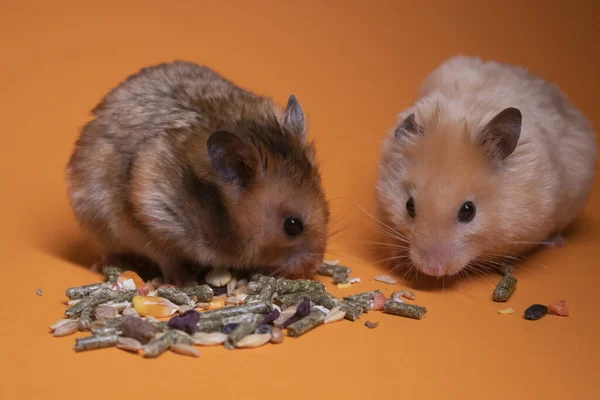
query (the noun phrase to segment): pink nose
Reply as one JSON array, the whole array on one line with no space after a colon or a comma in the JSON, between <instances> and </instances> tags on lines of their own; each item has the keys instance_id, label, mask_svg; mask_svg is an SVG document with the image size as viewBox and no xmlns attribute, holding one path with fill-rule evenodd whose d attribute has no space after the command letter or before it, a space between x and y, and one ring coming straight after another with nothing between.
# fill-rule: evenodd
<instances>
[{"instance_id":1,"label":"pink nose","mask_svg":"<svg viewBox=\"0 0 600 400\"><path fill-rule=\"evenodd\" d=\"M423 272L428 275L432 276L439 277L446 275L446 270L444 266L439 264L435 265L427 264L429 265L423 265L422 268L422 272Z\"/></svg>"}]
</instances>

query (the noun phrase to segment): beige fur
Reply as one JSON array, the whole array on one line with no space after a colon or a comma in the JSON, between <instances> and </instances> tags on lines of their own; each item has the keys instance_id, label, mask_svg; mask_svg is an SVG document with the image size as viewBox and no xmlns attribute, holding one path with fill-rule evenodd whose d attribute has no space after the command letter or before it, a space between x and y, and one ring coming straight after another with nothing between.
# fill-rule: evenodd
<instances>
[{"instance_id":1,"label":"beige fur","mask_svg":"<svg viewBox=\"0 0 600 400\"><path fill-rule=\"evenodd\" d=\"M507 261L564 230L581 212L587 201L595 173L597 154L596 136L586 119L557 87L519 67L484 61L478 58L458 56L444 62L424 80L417 103L399 115L397 125L383 143L377 190L381 216L387 223L406 238L407 252L416 268L430 275L454 275L476 260ZM520 137L515 151L500 163L491 160L483 147L475 143L484 126L501 111L510 107L518 108L522 114ZM412 112L423 133L401 140L394 135L395 130ZM475 217L470 223L459 223L455 217L464 201L473 201L478 209ZM405 203L412 194L416 207L416 219L409 218Z\"/></svg>"}]
</instances>

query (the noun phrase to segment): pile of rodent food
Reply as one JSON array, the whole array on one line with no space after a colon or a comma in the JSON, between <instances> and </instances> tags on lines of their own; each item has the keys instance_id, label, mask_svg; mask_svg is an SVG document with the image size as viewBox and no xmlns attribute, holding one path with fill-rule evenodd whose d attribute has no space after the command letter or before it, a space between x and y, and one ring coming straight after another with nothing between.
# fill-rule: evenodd
<instances>
[{"instance_id":1,"label":"pile of rodent food","mask_svg":"<svg viewBox=\"0 0 600 400\"><path fill-rule=\"evenodd\" d=\"M342 320L356 321L365 313L381 310L386 313L421 320L428 311L425 307L408 303L404 299L414 299L414 294L407 290L396 292L389 299L379 290L339 298L327 292L323 283L315 280L294 280L254 274L245 279L234 277L230 271L223 269L212 270L205 277L205 283L190 287L177 287L162 283L158 277L145 282L137 273L112 266L103 267L104 282L66 289L68 307L65 312L67 317L50 326L55 337L65 336L80 331L89 331L91 335L76 339L74 350L78 352L115 347L147 357L157 357L169 350L179 354L197 357L200 353L197 346L221 345L228 349L255 348L271 343L282 343L285 336L298 337L322 325ZM325 261L317 274L333 277L339 287L348 287L353 280L349 278L351 269L334 261ZM379 324L365 321L367 328L375 328Z\"/></svg>"}]
</instances>

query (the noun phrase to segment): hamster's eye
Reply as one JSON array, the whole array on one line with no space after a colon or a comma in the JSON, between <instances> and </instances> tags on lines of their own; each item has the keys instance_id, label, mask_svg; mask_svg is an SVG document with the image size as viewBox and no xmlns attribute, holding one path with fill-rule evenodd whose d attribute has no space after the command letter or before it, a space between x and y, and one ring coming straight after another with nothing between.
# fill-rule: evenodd
<instances>
[{"instance_id":1,"label":"hamster's eye","mask_svg":"<svg viewBox=\"0 0 600 400\"><path fill-rule=\"evenodd\" d=\"M414 200L411 196L406 203L406 208L408 213L410 217L414 218L416 216Z\"/></svg>"},{"instance_id":2,"label":"hamster's eye","mask_svg":"<svg viewBox=\"0 0 600 400\"><path fill-rule=\"evenodd\" d=\"M474 217L476 213L476 208L473 202L468 201L463 204L460 209L458 213L458 218L459 222L466 223L470 222Z\"/></svg>"},{"instance_id":3,"label":"hamster's eye","mask_svg":"<svg viewBox=\"0 0 600 400\"><path fill-rule=\"evenodd\" d=\"M303 232L303 225L300 219L294 218L287 218L284 223L284 229L287 234L293 237L297 236Z\"/></svg>"}]
</instances>

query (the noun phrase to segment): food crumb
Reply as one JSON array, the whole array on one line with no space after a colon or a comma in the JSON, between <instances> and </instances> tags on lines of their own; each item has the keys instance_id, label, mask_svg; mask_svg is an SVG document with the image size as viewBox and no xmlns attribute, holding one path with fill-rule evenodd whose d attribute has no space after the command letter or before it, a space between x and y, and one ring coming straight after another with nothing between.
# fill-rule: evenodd
<instances>
[{"instance_id":1,"label":"food crumb","mask_svg":"<svg viewBox=\"0 0 600 400\"><path fill-rule=\"evenodd\" d=\"M37 289L36 291L36 295L41 296L42 296L42 293L43 295L42 289Z\"/></svg>"},{"instance_id":2,"label":"food crumb","mask_svg":"<svg viewBox=\"0 0 600 400\"><path fill-rule=\"evenodd\" d=\"M525 310L524 317L525 315L525 319L530 320L538 320L544 317L548 312L548 307L544 305L538 304L534 304Z\"/></svg>"},{"instance_id":3,"label":"food crumb","mask_svg":"<svg viewBox=\"0 0 600 400\"><path fill-rule=\"evenodd\" d=\"M379 326L379 322L375 322L367 321L365 322L365 326L369 328L369 329L373 329Z\"/></svg>"},{"instance_id":4,"label":"food crumb","mask_svg":"<svg viewBox=\"0 0 600 400\"><path fill-rule=\"evenodd\" d=\"M390 284L396 284L397 282L396 280L389 276L385 275L379 275L381 276L376 276L374 279L377 281Z\"/></svg>"},{"instance_id":5,"label":"food crumb","mask_svg":"<svg viewBox=\"0 0 600 400\"><path fill-rule=\"evenodd\" d=\"M550 305L549 308L549 313L554 315L565 316L569 316L569 310L564 299L561 299L561 300L557 302Z\"/></svg>"},{"instance_id":6,"label":"food crumb","mask_svg":"<svg viewBox=\"0 0 600 400\"><path fill-rule=\"evenodd\" d=\"M497 314L506 315L510 315L514 314L514 310L513 309L509 307L509 308L502 309L497 311L499 313Z\"/></svg>"},{"instance_id":7,"label":"food crumb","mask_svg":"<svg viewBox=\"0 0 600 400\"><path fill-rule=\"evenodd\" d=\"M350 283L341 283L337 284L337 286L340 290L341 289L349 288L353 285Z\"/></svg>"},{"instance_id":8,"label":"food crumb","mask_svg":"<svg viewBox=\"0 0 600 400\"><path fill-rule=\"evenodd\" d=\"M361 282L361 278L360 277L356 277L354 278L350 278L348 281L348 283L355 284L355 283L359 283Z\"/></svg>"}]
</instances>

